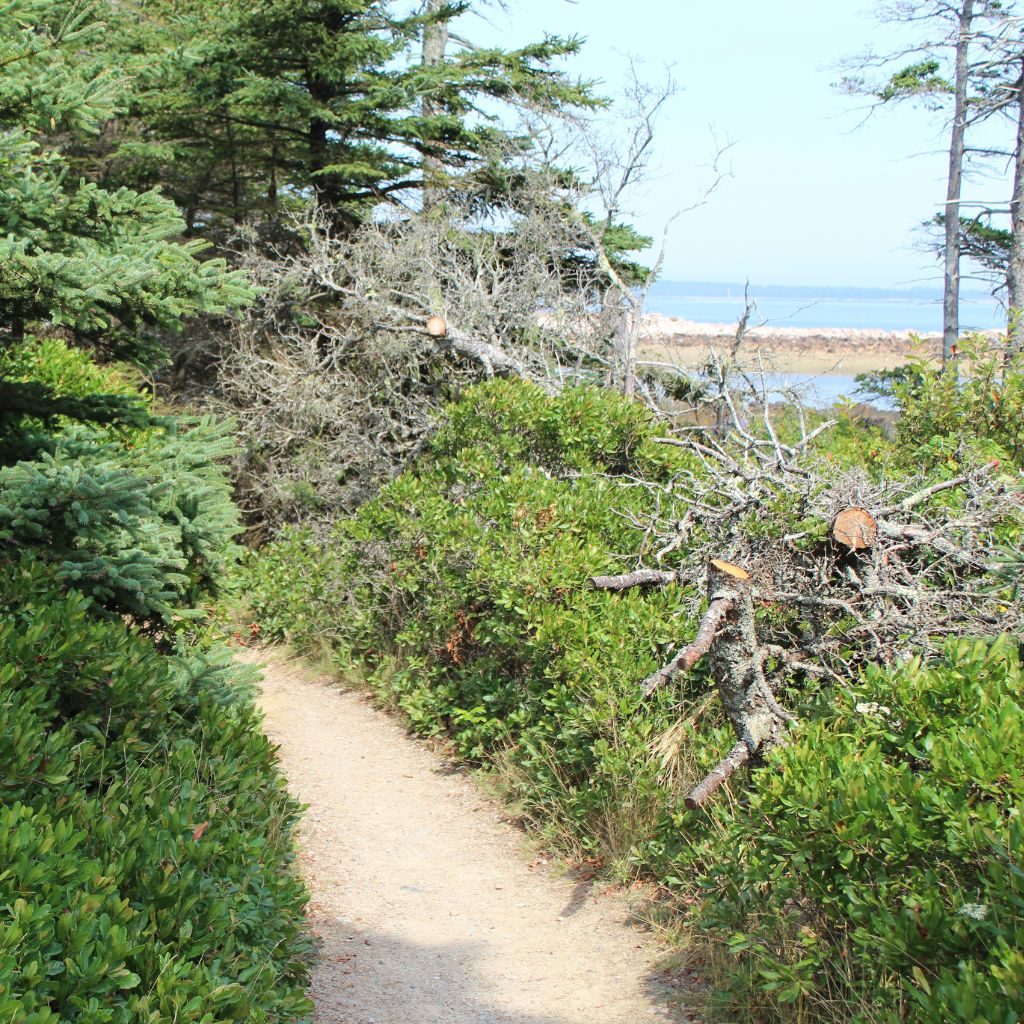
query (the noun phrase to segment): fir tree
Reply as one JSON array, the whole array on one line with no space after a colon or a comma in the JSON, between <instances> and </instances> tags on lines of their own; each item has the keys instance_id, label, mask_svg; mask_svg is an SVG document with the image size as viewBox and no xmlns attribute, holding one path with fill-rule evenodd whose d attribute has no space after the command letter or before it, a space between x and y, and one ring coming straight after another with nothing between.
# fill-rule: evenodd
<instances>
[{"instance_id":1,"label":"fir tree","mask_svg":"<svg viewBox=\"0 0 1024 1024\"><path fill-rule=\"evenodd\" d=\"M72 175L57 143L93 132L112 115L119 79L95 56L103 53L103 26L92 19L89 6L66 0L15 0L0 8L0 203L3 219L0 256L5 271L0 280L0 344L18 344L33 321L69 329L78 340L134 360L152 362L157 354L157 333L198 312L222 310L243 300L248 292L241 278L227 272L221 260L198 261L201 244L174 241L183 226L172 202L154 192L139 193L127 188L108 190Z\"/></svg>"},{"instance_id":2,"label":"fir tree","mask_svg":"<svg viewBox=\"0 0 1024 1024\"><path fill-rule=\"evenodd\" d=\"M56 370L66 346L40 344L33 334L60 334L74 342L146 363L156 357L157 332L177 327L189 314L224 310L248 297L249 287L218 260L198 261L200 243L182 244L173 239L183 227L172 202L154 192L139 193L125 187L109 190L72 175L60 147L95 130L111 116L120 83L103 59L103 29L85 4L48 0L14 0L0 9L0 204L5 225L0 250L0 452L0 476L0 561L25 551L57 564L64 579L113 611L166 622L218 579L238 523L223 473L215 462L229 451L224 429L206 423L189 432L170 420L156 420L128 388L104 388L104 378L81 356ZM68 428L69 419L94 425Z\"/></svg>"},{"instance_id":3,"label":"fir tree","mask_svg":"<svg viewBox=\"0 0 1024 1024\"><path fill-rule=\"evenodd\" d=\"M464 48L429 65L419 60L419 39L432 23L448 22L471 6L467 1L433 6L418 14L400 15L388 0L138 0L117 7L119 59L134 69L130 116L82 164L111 180L149 186L159 184L176 200L192 232L217 238L247 218L276 221L286 209L315 196L337 224L353 225L380 201L414 194L422 187L424 159L457 172L477 166L501 132L484 106L487 99L560 109L592 102L587 84L571 81L554 67L559 58L578 49L579 40L551 37L516 51Z\"/></svg>"}]
</instances>

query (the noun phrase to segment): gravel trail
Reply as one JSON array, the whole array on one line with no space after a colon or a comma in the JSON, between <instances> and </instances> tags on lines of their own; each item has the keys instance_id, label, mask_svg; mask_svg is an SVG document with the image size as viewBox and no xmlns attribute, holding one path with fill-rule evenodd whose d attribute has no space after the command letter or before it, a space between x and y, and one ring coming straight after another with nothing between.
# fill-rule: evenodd
<instances>
[{"instance_id":1,"label":"gravel trail","mask_svg":"<svg viewBox=\"0 0 1024 1024\"><path fill-rule=\"evenodd\" d=\"M322 945L311 993L317 1007L314 1021L332 1024L652 1024L673 1019L663 1003L665 993L651 973L652 949L642 929L628 924L628 908L620 897L590 894L590 885L554 875L524 851L521 834L503 819L500 807L357 692L333 689L300 665L272 652L246 651L240 659L266 665L261 699L268 734L280 747L280 761L293 795L309 807L299 834L301 864L312 894L310 918Z\"/></svg>"}]
</instances>

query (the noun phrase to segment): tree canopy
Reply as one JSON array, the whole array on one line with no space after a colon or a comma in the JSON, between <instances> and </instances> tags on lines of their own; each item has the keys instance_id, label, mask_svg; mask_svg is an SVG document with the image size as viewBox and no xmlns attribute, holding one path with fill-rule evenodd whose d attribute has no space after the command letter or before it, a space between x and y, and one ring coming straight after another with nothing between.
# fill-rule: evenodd
<instances>
[{"instance_id":1,"label":"tree canopy","mask_svg":"<svg viewBox=\"0 0 1024 1024\"><path fill-rule=\"evenodd\" d=\"M82 157L93 175L143 188L158 184L182 209L190 234L219 236L247 218L276 223L286 211L315 197L336 223L352 226L384 199L409 199L423 186L423 161L428 158L457 173L483 163L483 155L504 133L495 118L495 104L528 103L554 111L595 102L587 83L573 81L555 67L558 59L579 49L580 39L549 37L514 51L464 45L428 64L419 59L417 43L432 24L447 23L470 7L468 0L402 15L389 0L184 0L133 0L118 6L118 58L132 71L126 111Z\"/></svg>"}]
</instances>

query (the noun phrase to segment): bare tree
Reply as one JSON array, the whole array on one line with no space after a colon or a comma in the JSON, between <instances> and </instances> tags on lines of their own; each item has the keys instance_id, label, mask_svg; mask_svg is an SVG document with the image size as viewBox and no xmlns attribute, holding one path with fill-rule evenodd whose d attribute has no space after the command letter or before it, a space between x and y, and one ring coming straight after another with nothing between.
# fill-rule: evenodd
<instances>
[{"instance_id":1,"label":"bare tree","mask_svg":"<svg viewBox=\"0 0 1024 1024\"><path fill-rule=\"evenodd\" d=\"M985 77L991 73L992 53L988 47L1005 18L1004 5L994 0L902 0L879 7L881 21L910 27L921 32L923 38L895 51L881 55L872 53L851 60L847 65L857 71L843 78L841 85L850 93L870 95L880 104L910 99L922 101L935 110L946 97L953 99L949 131L946 197L941 218L944 232L943 357L946 362L954 356L959 337L960 227L961 198L968 128L991 112L978 94ZM897 68L881 81L866 78L862 72L871 69ZM951 76L942 74L942 60L949 57Z\"/></svg>"},{"instance_id":2,"label":"bare tree","mask_svg":"<svg viewBox=\"0 0 1024 1024\"><path fill-rule=\"evenodd\" d=\"M959 215L966 127L967 123L967 89L969 66L969 49L974 13L973 0L962 0L959 11L955 49L953 94L954 108L950 132L946 203L944 211L945 226L943 309L943 358L946 363L954 356L959 338L959 282L960 278Z\"/></svg>"},{"instance_id":3,"label":"bare tree","mask_svg":"<svg viewBox=\"0 0 1024 1024\"><path fill-rule=\"evenodd\" d=\"M493 376L516 375L552 389L579 382L612 384L657 409L662 377L673 371L637 365L643 300L662 257L651 271L631 262L631 254L645 241L622 222L628 191L642 179L652 149L655 117L675 89L670 80L655 90L634 82L629 105L618 123L629 126L620 149L608 148L591 138L593 125L538 109L522 112L524 131L513 134L533 139L529 149L507 142L492 157L504 174L497 190L474 175L451 176L425 211L386 210L354 232L341 235L315 210L300 228L301 247L279 252L251 245L242 257L264 291L219 357L218 397L240 419L246 450L239 473L251 519L273 525L294 519L324 524L366 498L419 451L442 409L467 384Z\"/></svg>"},{"instance_id":4,"label":"bare tree","mask_svg":"<svg viewBox=\"0 0 1024 1024\"><path fill-rule=\"evenodd\" d=\"M1009 353L1024 354L1024 269L1024 57L1019 64L1019 73L1016 85L1017 126L1014 156L1014 171L1013 188L1010 203L1011 243L1007 267L1007 290Z\"/></svg>"},{"instance_id":5,"label":"bare tree","mask_svg":"<svg viewBox=\"0 0 1024 1024\"><path fill-rule=\"evenodd\" d=\"M239 420L247 451L239 472L251 517L273 524L295 518L324 523L363 500L415 455L443 408L465 385L494 376L516 375L555 390L568 381L602 381L614 373L613 328L593 300L608 284L591 248L591 236L575 217L566 217L562 196L546 194L547 180L525 187L514 215L480 220L471 195L461 205L455 196L428 212L378 221L341 236L316 212L305 224L303 251L267 254L256 247L245 256L250 272L264 293L238 326L219 359L219 397Z\"/></svg>"}]
</instances>

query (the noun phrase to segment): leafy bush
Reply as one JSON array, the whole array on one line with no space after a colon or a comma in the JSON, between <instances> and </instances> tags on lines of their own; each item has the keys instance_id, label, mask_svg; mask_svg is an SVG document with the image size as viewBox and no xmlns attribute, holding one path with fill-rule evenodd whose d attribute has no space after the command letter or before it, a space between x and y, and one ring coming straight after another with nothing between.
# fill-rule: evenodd
<instances>
[{"instance_id":1,"label":"leafy bush","mask_svg":"<svg viewBox=\"0 0 1024 1024\"><path fill-rule=\"evenodd\" d=\"M454 408L424 458L322 542L303 530L291 530L245 565L254 608L265 630L364 671L383 699L402 708L417 731L446 736L464 758L501 767L521 805L547 835L597 853L622 871L642 871L683 896L689 917L701 920L728 984L726 1016L810 1020L1016 1020L1022 929L1020 876L1010 851L1020 842L1021 670L1011 644L951 643L936 663L915 662L890 672L873 669L845 689L795 682L785 701L801 718L792 744L706 811L686 811L681 798L733 743L701 667L644 702L636 680L665 661L670 646L694 632L700 597L691 586L615 594L585 588L587 576L621 568L621 554L637 550L632 518L658 511L659 491L679 475L699 471L679 449L655 444L656 426L636 404L584 388L553 398L519 382L496 382L474 389ZM852 420L829 455L844 465L857 457ZM750 532L778 526L766 502L751 519Z\"/></svg>"},{"instance_id":2,"label":"leafy bush","mask_svg":"<svg viewBox=\"0 0 1024 1024\"><path fill-rule=\"evenodd\" d=\"M904 379L895 383L893 389L900 406L897 441L909 464L942 462L949 451L972 446L984 457L1002 459L1024 467L1024 365L1006 365L1003 352L982 337L964 339L954 371L948 371L923 359L914 361L905 368Z\"/></svg>"},{"instance_id":3,"label":"leafy bush","mask_svg":"<svg viewBox=\"0 0 1024 1024\"><path fill-rule=\"evenodd\" d=\"M0 469L0 840L0 1017L15 1024L75 1021L103 1024L151 1022L293 1021L309 1008L303 993L310 951L303 927L304 888L292 868L291 833L298 809L287 796L245 687L227 653L185 647L174 623L197 615L196 601L218 587L234 557L235 514L221 465L231 446L225 425L154 420L126 383L55 341L8 347L0 371L20 405L0 417L0 447L22 459ZM109 405L112 423L104 429L68 425L68 420L93 419ZM143 624L161 634L159 645L141 632Z\"/></svg>"},{"instance_id":4,"label":"leafy bush","mask_svg":"<svg viewBox=\"0 0 1024 1024\"><path fill-rule=\"evenodd\" d=\"M13 1024L153 1022L291 1021L309 1008L303 994L309 948L302 929L305 892L292 868L291 828L298 812L276 771L272 745L260 734L258 717L226 654L190 652L162 656L147 639L132 635L122 622L94 620L86 596L62 587L56 574L27 558L0 568L0 586L6 598L0 623L0 1016Z\"/></svg>"},{"instance_id":5,"label":"leafy bush","mask_svg":"<svg viewBox=\"0 0 1024 1024\"><path fill-rule=\"evenodd\" d=\"M677 450L651 442L657 428L640 407L607 392L581 388L553 398L524 383L500 381L481 386L455 408L419 467L400 477L321 545L305 531L291 530L247 565L250 596L262 627L308 649L329 645L339 665L366 665L384 698L402 708L418 731L447 736L467 759L501 761L513 775L528 812L569 832L568 839L621 860L655 839L660 808L668 801L647 746L676 719L678 695L654 701L641 712L636 680L645 665L653 669L678 632L672 616L686 615L695 595L683 587L648 595L615 596L583 587L585 578L615 565L610 552L631 550L636 535L623 513L650 508L654 498L645 487L624 487L608 471L666 481L686 464ZM686 700L706 687L698 673Z\"/></svg>"},{"instance_id":6,"label":"leafy bush","mask_svg":"<svg viewBox=\"0 0 1024 1024\"><path fill-rule=\"evenodd\" d=\"M1024 1016L1024 879L1017 861L1024 839L1021 811L1024 800L1024 674L1016 646L1008 640L991 644L951 641L937 663L910 662L893 671L871 670L814 721L805 723L736 813L722 844L730 853L709 873L703 923L726 939L735 959L725 976L733 979L732 998L777 1020L834 1020L842 1008L857 1020L1011 1024Z\"/></svg>"}]
</instances>

